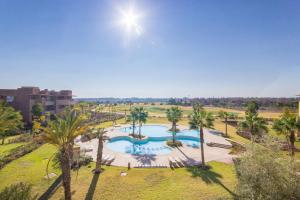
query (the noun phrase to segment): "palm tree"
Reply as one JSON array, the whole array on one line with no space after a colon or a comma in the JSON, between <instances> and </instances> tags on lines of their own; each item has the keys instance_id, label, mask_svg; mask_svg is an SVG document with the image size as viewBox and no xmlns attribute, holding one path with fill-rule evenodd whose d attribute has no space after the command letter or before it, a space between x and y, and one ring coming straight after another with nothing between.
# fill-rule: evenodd
<instances>
[{"instance_id":1,"label":"palm tree","mask_svg":"<svg viewBox=\"0 0 300 200\"><path fill-rule=\"evenodd\" d=\"M5 103L1 103L0 101L0 136L2 140L2 144L4 144L5 138L10 131L15 131L22 127L23 127L22 116L19 112L15 111L12 107L5 105Z\"/></svg>"},{"instance_id":2,"label":"palm tree","mask_svg":"<svg viewBox=\"0 0 300 200\"><path fill-rule=\"evenodd\" d=\"M244 121L240 122L239 125L239 129L241 129L243 131L249 131L249 132L251 136L251 140L254 141L254 136L261 136L263 132L268 132L268 129L266 120L263 118L258 116L258 110L259 108L256 102L252 102L248 104L247 109L245 113L245 117Z\"/></svg>"},{"instance_id":3,"label":"palm tree","mask_svg":"<svg viewBox=\"0 0 300 200\"><path fill-rule=\"evenodd\" d=\"M43 137L45 141L56 146L58 149L60 157L59 156L60 165L62 173L63 183L65 198L67 200L71 200L71 178L70 171L71 167L70 156L70 150L73 144L76 137L84 133L88 128L82 115L76 114L76 112L72 110L67 109L64 113L55 120L48 123L47 127L43 128L44 132Z\"/></svg>"},{"instance_id":4,"label":"palm tree","mask_svg":"<svg viewBox=\"0 0 300 200\"><path fill-rule=\"evenodd\" d=\"M273 127L274 130L280 134L286 135L285 136L288 144L289 144L291 152L291 156L294 156L295 152L295 148L296 132L300 130L300 122L296 114L292 113L291 112L289 109L285 109L284 113L281 115L280 119L278 119L274 122Z\"/></svg>"},{"instance_id":5,"label":"palm tree","mask_svg":"<svg viewBox=\"0 0 300 200\"><path fill-rule=\"evenodd\" d=\"M141 128L143 123L146 123L148 115L148 114L143 107L137 107L139 108L135 108L135 112L137 113L137 120L139 124L139 137L141 140Z\"/></svg>"},{"instance_id":6,"label":"palm tree","mask_svg":"<svg viewBox=\"0 0 300 200\"><path fill-rule=\"evenodd\" d=\"M228 137L228 119L235 119L237 118L237 114L236 113L228 112L221 110L218 115L220 118L224 120L225 126L225 136Z\"/></svg>"},{"instance_id":7,"label":"palm tree","mask_svg":"<svg viewBox=\"0 0 300 200\"><path fill-rule=\"evenodd\" d=\"M176 127L178 122L182 117L182 110L179 109L179 107L172 107L169 109L167 109L166 113L168 121L170 121L172 124L172 130L173 140L173 144L175 144Z\"/></svg>"},{"instance_id":8,"label":"palm tree","mask_svg":"<svg viewBox=\"0 0 300 200\"><path fill-rule=\"evenodd\" d=\"M97 174L101 172L101 166L102 160L103 148L104 134L108 131L106 131L102 128L98 129L96 129L95 132L98 139L98 143L97 156L95 172Z\"/></svg>"},{"instance_id":9,"label":"palm tree","mask_svg":"<svg viewBox=\"0 0 300 200\"><path fill-rule=\"evenodd\" d=\"M191 130L192 129L198 129L200 134L200 139L201 153L202 167L206 166L205 165L204 150L204 135L203 128L213 128L213 123L214 119L212 113L210 112L205 111L202 107L202 109L196 108L194 108L192 113L189 117L189 122Z\"/></svg>"},{"instance_id":10,"label":"palm tree","mask_svg":"<svg viewBox=\"0 0 300 200\"><path fill-rule=\"evenodd\" d=\"M135 109L134 107L134 109L130 111L130 114L128 118L128 121L132 122L132 135L136 134L135 133L136 122L138 119L138 114Z\"/></svg>"}]
</instances>

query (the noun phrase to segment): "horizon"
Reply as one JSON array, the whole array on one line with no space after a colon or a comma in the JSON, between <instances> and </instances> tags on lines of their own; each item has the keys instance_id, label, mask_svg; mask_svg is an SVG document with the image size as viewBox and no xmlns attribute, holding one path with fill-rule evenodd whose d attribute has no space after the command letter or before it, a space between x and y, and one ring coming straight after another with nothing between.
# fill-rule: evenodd
<instances>
[{"instance_id":1,"label":"horizon","mask_svg":"<svg viewBox=\"0 0 300 200\"><path fill-rule=\"evenodd\" d=\"M76 1L71 4L66 1L9 1L0 1L0 66L3 72L0 81L1 88L14 89L24 85L34 85L42 89L46 88L58 90L71 89L77 98L129 98L134 96L141 98L201 97L206 98L249 97L286 98L295 97L300 91L299 85L300 63L299 55L300 51L300 1L264 1L256 0L249 2L239 1L194 1L186 2L169 0L165 1L107 1Z\"/></svg>"}]
</instances>

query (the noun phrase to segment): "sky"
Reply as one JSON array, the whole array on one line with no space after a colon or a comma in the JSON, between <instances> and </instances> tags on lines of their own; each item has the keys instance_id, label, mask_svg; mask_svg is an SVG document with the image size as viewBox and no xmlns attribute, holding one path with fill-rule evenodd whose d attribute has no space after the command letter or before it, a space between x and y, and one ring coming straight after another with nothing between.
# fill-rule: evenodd
<instances>
[{"instance_id":1,"label":"sky","mask_svg":"<svg viewBox=\"0 0 300 200\"><path fill-rule=\"evenodd\" d=\"M56 90L71 89L76 97L292 97L300 92L300 1L296 0L205 0L142 0L134 1L118 0L0 0L0 88L16 88L22 86L36 86Z\"/></svg>"}]
</instances>

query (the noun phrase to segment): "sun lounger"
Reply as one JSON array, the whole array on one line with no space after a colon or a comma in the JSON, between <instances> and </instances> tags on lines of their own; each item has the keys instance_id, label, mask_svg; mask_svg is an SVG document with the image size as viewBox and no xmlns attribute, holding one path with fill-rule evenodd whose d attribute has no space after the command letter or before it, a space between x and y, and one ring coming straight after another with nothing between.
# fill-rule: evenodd
<instances>
[{"instance_id":1,"label":"sun lounger","mask_svg":"<svg viewBox=\"0 0 300 200\"><path fill-rule=\"evenodd\" d=\"M105 163L109 157L109 155L104 155L102 158L102 164L106 164Z\"/></svg>"},{"instance_id":2,"label":"sun lounger","mask_svg":"<svg viewBox=\"0 0 300 200\"><path fill-rule=\"evenodd\" d=\"M109 157L106 162L106 165L110 165L113 161L115 159L115 155L114 157L113 155Z\"/></svg>"},{"instance_id":3,"label":"sun lounger","mask_svg":"<svg viewBox=\"0 0 300 200\"><path fill-rule=\"evenodd\" d=\"M171 157L168 158L170 163L170 167L178 167L178 165L176 161Z\"/></svg>"},{"instance_id":4,"label":"sun lounger","mask_svg":"<svg viewBox=\"0 0 300 200\"><path fill-rule=\"evenodd\" d=\"M174 157L175 160L179 166L184 167L185 166L185 162L183 161L182 160L180 157Z\"/></svg>"}]
</instances>

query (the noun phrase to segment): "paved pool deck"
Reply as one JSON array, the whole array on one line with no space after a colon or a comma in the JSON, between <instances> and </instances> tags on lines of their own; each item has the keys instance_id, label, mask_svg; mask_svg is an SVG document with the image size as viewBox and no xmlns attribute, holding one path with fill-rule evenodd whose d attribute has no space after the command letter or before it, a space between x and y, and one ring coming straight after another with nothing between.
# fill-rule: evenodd
<instances>
[{"instance_id":1,"label":"paved pool deck","mask_svg":"<svg viewBox=\"0 0 300 200\"><path fill-rule=\"evenodd\" d=\"M156 166L162 166L169 167L169 157L179 157L184 158L188 161L190 165L196 165L201 163L201 152L200 148L188 146L183 143L183 147L175 148L169 154L157 155L135 155L124 153L114 151L106 147L107 140L104 144L103 155L113 155L115 158L111 165L114 166L122 166L127 167L129 162L132 168L133 167L141 165ZM204 148L205 160L206 162L213 161L217 161L227 163L233 163L232 159L234 156L229 154L230 150L222 148L216 147L211 147L205 144L211 142L229 145L231 145L225 138L221 136L220 132L213 130L204 130L204 139L205 143ZM98 139L94 139L85 143L79 142L75 142L83 149L89 149L91 150L85 154L92 156L94 161L96 160L97 151L98 145ZM127 136L127 134L119 130L124 127L128 127L130 125L120 125L122 126L108 128L106 135L110 138L118 136ZM188 129L188 127L179 125L178 128L181 130ZM162 125L170 128L170 125L160 124L146 124L149 125Z\"/></svg>"}]
</instances>

